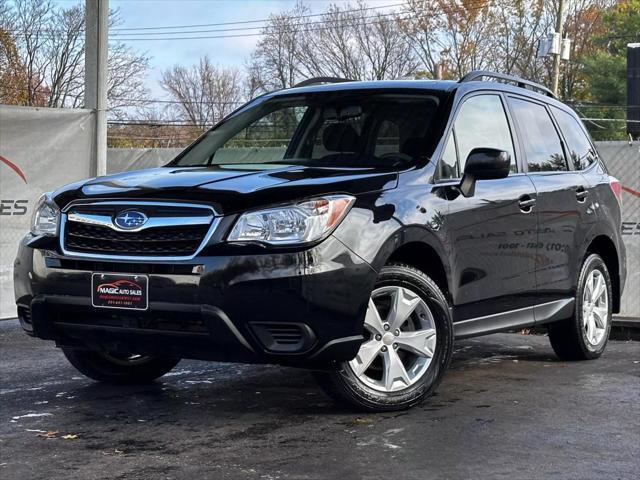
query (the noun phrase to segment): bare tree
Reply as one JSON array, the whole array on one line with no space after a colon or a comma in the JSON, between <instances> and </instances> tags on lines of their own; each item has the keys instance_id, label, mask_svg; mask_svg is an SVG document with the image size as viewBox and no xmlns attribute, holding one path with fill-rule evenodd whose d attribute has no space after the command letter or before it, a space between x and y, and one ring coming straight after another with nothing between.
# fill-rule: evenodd
<instances>
[{"instance_id":1,"label":"bare tree","mask_svg":"<svg viewBox=\"0 0 640 480\"><path fill-rule=\"evenodd\" d=\"M400 27L404 33L412 50L418 61L419 75L430 78L439 79L442 75L444 44L438 33L445 27L441 16L424 13L437 11L439 0L409 0L398 21Z\"/></svg>"},{"instance_id":2,"label":"bare tree","mask_svg":"<svg viewBox=\"0 0 640 480\"><path fill-rule=\"evenodd\" d=\"M50 25L56 25L57 31L48 39L43 48L43 56L47 57L50 63L48 67L41 73L42 81L46 83L49 90L48 107L61 107L67 105L76 106L83 90L84 44L84 9L80 6L74 6L70 8L52 12Z\"/></svg>"},{"instance_id":3,"label":"bare tree","mask_svg":"<svg viewBox=\"0 0 640 480\"><path fill-rule=\"evenodd\" d=\"M498 40L496 33L497 25L492 2L481 2L465 0L408 0L400 24L409 39L410 45L421 62L421 68L429 78L458 78L469 71L488 68L494 55L495 44Z\"/></svg>"},{"instance_id":4,"label":"bare tree","mask_svg":"<svg viewBox=\"0 0 640 480\"><path fill-rule=\"evenodd\" d=\"M299 80L301 75L299 63L300 49L303 38L303 32L308 21L302 19L311 12L304 3L298 2L292 10L271 16L267 25L263 31L263 37L258 43L250 61L249 70L249 80L253 85L254 92L291 87Z\"/></svg>"},{"instance_id":5,"label":"bare tree","mask_svg":"<svg viewBox=\"0 0 640 480\"><path fill-rule=\"evenodd\" d=\"M310 9L300 1L292 10L271 17L251 59L249 70L249 82L260 90L289 87L303 79L315 76L330 76L366 80L400 78L414 74L417 64L412 49L397 20L391 15L371 12L364 2L342 7L333 5L322 15L313 19L309 17Z\"/></svg>"},{"instance_id":6,"label":"bare tree","mask_svg":"<svg viewBox=\"0 0 640 480\"><path fill-rule=\"evenodd\" d=\"M241 103L243 96L240 71L235 68L226 68L213 64L207 55L200 59L198 64L190 67L176 66L163 72L162 76L161 85L179 105L179 116L202 130L216 123L233 110Z\"/></svg>"},{"instance_id":7,"label":"bare tree","mask_svg":"<svg viewBox=\"0 0 640 480\"><path fill-rule=\"evenodd\" d=\"M4 6L4 12L0 17L0 25L13 33L19 61L26 73L20 88L25 91L25 98L20 104L55 107L82 107L84 91L84 44L85 16L83 4L59 9L48 0L15 0L13 7L5 2L0 7ZM149 66L149 58L120 42L110 42L108 62L108 98L111 117L118 117L126 108L144 106L148 95L145 84L145 79ZM110 28L121 23L118 12L110 11Z\"/></svg>"}]
</instances>

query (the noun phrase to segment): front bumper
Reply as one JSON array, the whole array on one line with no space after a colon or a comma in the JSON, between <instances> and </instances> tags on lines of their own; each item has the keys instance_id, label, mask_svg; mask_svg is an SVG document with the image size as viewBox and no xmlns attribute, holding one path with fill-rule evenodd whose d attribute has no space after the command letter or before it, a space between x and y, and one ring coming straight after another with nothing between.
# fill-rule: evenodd
<instances>
[{"instance_id":1,"label":"front bumper","mask_svg":"<svg viewBox=\"0 0 640 480\"><path fill-rule=\"evenodd\" d=\"M297 252L202 256L187 262L129 263L80 259L30 247L28 236L21 244L14 266L14 284L20 322L28 334L44 339L55 340L58 345L183 358L256 363L275 363L306 367L321 366L354 358L362 339L363 320L377 274L370 266L333 236L315 247ZM149 275L149 309L145 311L119 310L92 307L91 301L91 276L92 272L143 273Z\"/></svg>"}]
</instances>

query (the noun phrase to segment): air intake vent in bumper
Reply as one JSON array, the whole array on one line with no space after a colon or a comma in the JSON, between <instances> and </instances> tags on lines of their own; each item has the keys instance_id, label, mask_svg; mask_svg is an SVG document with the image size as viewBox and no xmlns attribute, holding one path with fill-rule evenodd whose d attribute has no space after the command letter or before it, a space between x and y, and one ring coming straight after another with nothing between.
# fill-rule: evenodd
<instances>
[{"instance_id":1,"label":"air intake vent in bumper","mask_svg":"<svg viewBox=\"0 0 640 480\"><path fill-rule=\"evenodd\" d=\"M255 322L250 324L253 332L257 338L267 351L278 353L301 353L310 349L315 342L315 335L308 325L301 323L279 323Z\"/></svg>"}]
</instances>

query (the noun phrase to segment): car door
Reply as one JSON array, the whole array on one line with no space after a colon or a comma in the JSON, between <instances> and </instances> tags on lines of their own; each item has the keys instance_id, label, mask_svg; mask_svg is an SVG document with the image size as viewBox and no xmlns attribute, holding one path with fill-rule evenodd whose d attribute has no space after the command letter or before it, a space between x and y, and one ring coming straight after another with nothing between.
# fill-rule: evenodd
<instances>
[{"instance_id":1,"label":"car door","mask_svg":"<svg viewBox=\"0 0 640 480\"><path fill-rule=\"evenodd\" d=\"M536 309L536 321L551 320L553 315L563 309L570 314L578 272L581 262L579 247L596 219L595 208L589 200L590 186L581 173L570 168L567 159L567 148L546 104L517 96L509 96L508 100L522 143L526 169L538 193L537 205L539 224L538 236L539 248L536 265L537 290L541 307Z\"/></svg>"},{"instance_id":2,"label":"car door","mask_svg":"<svg viewBox=\"0 0 640 480\"><path fill-rule=\"evenodd\" d=\"M504 313L518 311L516 323L533 323L532 308L536 291L535 270L537 215L534 205L536 198L535 189L529 177L519 171L518 162L519 153L501 93L483 93L466 96L459 108L436 174L440 181L458 183L464 169L464 164L470 151L475 148L495 148L509 152L512 160L511 173L507 178L496 180L477 180L474 196L466 198L454 188L450 193L447 220L452 257L452 293L457 336L465 336L511 326L514 317Z\"/></svg>"}]
</instances>

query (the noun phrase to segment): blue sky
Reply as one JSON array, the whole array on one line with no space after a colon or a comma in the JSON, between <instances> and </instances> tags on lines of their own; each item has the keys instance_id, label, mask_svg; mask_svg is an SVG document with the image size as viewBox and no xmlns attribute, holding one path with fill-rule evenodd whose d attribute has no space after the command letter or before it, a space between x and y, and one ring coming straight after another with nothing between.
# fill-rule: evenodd
<instances>
[{"instance_id":1,"label":"blue sky","mask_svg":"<svg viewBox=\"0 0 640 480\"><path fill-rule=\"evenodd\" d=\"M290 9L294 6L296 0L110 0L110 8L118 8L123 22L118 28L131 28L203 24L266 19L271 14ZM164 98L164 93L157 83L163 70L175 64L188 65L196 63L201 56L207 54L216 62L223 65L243 66L260 37L251 37L195 40L132 41L127 43L137 49L149 53L152 69L149 75L149 84L152 94L157 98ZM343 0L305 0L313 13L321 13L332 4L355 4L355 0L350 2ZM401 0L368 0L367 5L372 7L399 3ZM60 6L67 6L85 0L54 0ZM232 28L236 26L223 26L207 28ZM260 23L240 26L259 26ZM219 35L214 33L200 35Z\"/></svg>"}]
</instances>

